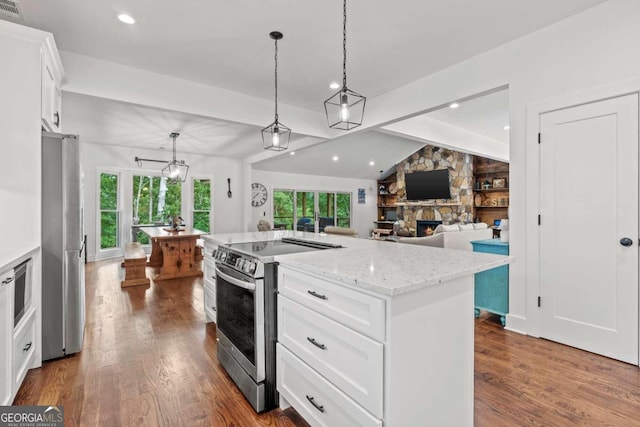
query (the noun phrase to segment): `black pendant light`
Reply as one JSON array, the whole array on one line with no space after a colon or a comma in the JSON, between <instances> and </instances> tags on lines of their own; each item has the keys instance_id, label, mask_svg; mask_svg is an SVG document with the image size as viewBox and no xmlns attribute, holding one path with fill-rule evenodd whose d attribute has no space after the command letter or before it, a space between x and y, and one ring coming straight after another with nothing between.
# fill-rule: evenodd
<instances>
[{"instance_id":1,"label":"black pendant light","mask_svg":"<svg viewBox=\"0 0 640 427\"><path fill-rule=\"evenodd\" d=\"M172 161L169 162L166 167L162 169L162 176L168 178L169 183L185 182L187 176L189 167L184 160L176 160L176 139L180 134L176 132L169 134L173 141L173 156Z\"/></svg>"},{"instance_id":2,"label":"black pendant light","mask_svg":"<svg viewBox=\"0 0 640 427\"><path fill-rule=\"evenodd\" d=\"M346 21L347 17L346 10L346 0L344 0L343 8L343 86L338 92L324 102L328 124L330 128L345 130L349 130L361 125L363 119L366 97L363 96L347 88L346 65Z\"/></svg>"},{"instance_id":3,"label":"black pendant light","mask_svg":"<svg viewBox=\"0 0 640 427\"><path fill-rule=\"evenodd\" d=\"M278 101L277 97L278 93L278 77L277 73L278 69L278 40L283 39L283 33L276 31L270 32L270 36L275 42L275 119L273 123L261 130L264 150L265 149L276 151L282 151L287 149L288 147L291 131L288 127L279 122L278 115Z\"/></svg>"}]
</instances>

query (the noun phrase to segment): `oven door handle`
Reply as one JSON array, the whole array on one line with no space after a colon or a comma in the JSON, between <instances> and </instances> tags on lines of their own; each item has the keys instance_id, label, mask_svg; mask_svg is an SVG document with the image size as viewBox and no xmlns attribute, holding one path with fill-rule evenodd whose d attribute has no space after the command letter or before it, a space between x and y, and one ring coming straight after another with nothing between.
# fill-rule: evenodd
<instances>
[{"instance_id":1,"label":"oven door handle","mask_svg":"<svg viewBox=\"0 0 640 427\"><path fill-rule=\"evenodd\" d=\"M252 291L255 291L256 287L254 283L244 281L228 275L221 271L216 266L216 274L217 278L221 279L228 282L233 285Z\"/></svg>"}]
</instances>

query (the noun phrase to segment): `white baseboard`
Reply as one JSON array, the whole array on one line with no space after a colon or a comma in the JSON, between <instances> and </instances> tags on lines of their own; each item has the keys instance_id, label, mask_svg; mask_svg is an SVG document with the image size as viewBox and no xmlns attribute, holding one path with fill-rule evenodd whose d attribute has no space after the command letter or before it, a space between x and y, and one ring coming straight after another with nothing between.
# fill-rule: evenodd
<instances>
[{"instance_id":1,"label":"white baseboard","mask_svg":"<svg viewBox=\"0 0 640 427\"><path fill-rule=\"evenodd\" d=\"M525 335L527 335L527 320L525 317L512 315L507 313L506 320L506 324L505 329L514 332Z\"/></svg>"}]
</instances>

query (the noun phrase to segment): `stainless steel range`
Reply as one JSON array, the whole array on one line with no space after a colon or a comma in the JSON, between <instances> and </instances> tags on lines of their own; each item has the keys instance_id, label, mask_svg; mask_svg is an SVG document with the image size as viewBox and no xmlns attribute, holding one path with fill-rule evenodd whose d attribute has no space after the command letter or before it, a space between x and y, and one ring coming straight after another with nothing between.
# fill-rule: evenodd
<instances>
[{"instance_id":1,"label":"stainless steel range","mask_svg":"<svg viewBox=\"0 0 640 427\"><path fill-rule=\"evenodd\" d=\"M276 339L277 263L273 261L273 256L342 247L337 245L290 238L278 240L219 245L217 250L213 253L216 264L217 336L218 343L217 352L219 361L257 412L272 409L278 405L275 370L275 349Z\"/></svg>"}]
</instances>

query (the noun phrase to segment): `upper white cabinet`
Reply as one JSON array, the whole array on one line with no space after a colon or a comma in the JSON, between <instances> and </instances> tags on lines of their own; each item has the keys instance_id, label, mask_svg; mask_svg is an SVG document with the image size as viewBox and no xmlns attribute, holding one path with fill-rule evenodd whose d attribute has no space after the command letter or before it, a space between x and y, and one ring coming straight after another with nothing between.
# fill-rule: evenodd
<instances>
[{"instance_id":1,"label":"upper white cabinet","mask_svg":"<svg viewBox=\"0 0 640 427\"><path fill-rule=\"evenodd\" d=\"M50 46L49 44L45 43L42 50L42 68L41 73L42 81L41 85L42 95L42 102L41 106L42 122L44 128L53 132L57 132L61 131L61 122L62 118L61 103L61 92L60 88L62 80L61 71L57 54Z\"/></svg>"}]
</instances>

